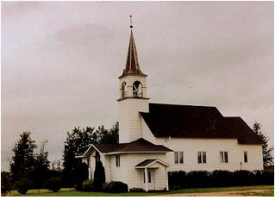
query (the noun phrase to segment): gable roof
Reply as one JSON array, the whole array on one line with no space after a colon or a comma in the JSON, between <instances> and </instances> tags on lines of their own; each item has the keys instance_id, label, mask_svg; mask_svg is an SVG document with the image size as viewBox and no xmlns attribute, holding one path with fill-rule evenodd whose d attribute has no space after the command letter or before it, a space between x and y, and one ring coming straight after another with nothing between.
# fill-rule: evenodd
<instances>
[{"instance_id":1,"label":"gable roof","mask_svg":"<svg viewBox=\"0 0 275 197\"><path fill-rule=\"evenodd\" d=\"M261 138L256 134L253 131L240 117L223 117L216 107L197 106L185 105L150 104L149 105L149 113L140 112L142 117L152 132L155 137L164 137L187 138L237 138L240 144L262 144Z\"/></svg>"},{"instance_id":2,"label":"gable roof","mask_svg":"<svg viewBox=\"0 0 275 197\"><path fill-rule=\"evenodd\" d=\"M146 152L150 153L149 152L159 153L168 152L172 151L172 150L162 145L156 145L142 138L138 139L129 143L113 144L93 144L93 145L99 152L104 153L110 154L129 153Z\"/></svg>"},{"instance_id":3,"label":"gable roof","mask_svg":"<svg viewBox=\"0 0 275 197\"><path fill-rule=\"evenodd\" d=\"M147 159L143 161L135 166L135 168L146 168L152 165L157 162L167 167L170 165L158 159Z\"/></svg>"}]
</instances>

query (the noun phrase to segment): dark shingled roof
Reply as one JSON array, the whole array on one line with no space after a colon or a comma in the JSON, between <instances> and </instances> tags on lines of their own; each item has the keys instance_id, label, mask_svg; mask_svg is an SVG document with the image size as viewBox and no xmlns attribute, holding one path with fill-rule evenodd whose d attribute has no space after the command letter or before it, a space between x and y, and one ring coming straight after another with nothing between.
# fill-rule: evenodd
<instances>
[{"instance_id":1,"label":"dark shingled roof","mask_svg":"<svg viewBox=\"0 0 275 197\"><path fill-rule=\"evenodd\" d=\"M94 145L101 153L124 152L167 152L172 151L172 150L162 145L156 145L150 142L149 142L142 138L138 139L129 143L113 144L94 144Z\"/></svg>"},{"instance_id":2,"label":"dark shingled roof","mask_svg":"<svg viewBox=\"0 0 275 197\"><path fill-rule=\"evenodd\" d=\"M169 164L166 164L168 163L162 161L158 159L147 159L141 162L134 167L139 168L143 168L152 164L156 162L163 164L161 165L169 166Z\"/></svg>"},{"instance_id":3,"label":"dark shingled roof","mask_svg":"<svg viewBox=\"0 0 275 197\"><path fill-rule=\"evenodd\" d=\"M262 139L257 135L253 131L240 117L223 117L216 107L195 106L185 105L150 104L149 105L149 113L140 112L141 116L145 121L155 137L164 137L187 138L237 138L240 144L262 144Z\"/></svg>"},{"instance_id":4,"label":"dark shingled roof","mask_svg":"<svg viewBox=\"0 0 275 197\"><path fill-rule=\"evenodd\" d=\"M138 167L146 166L156 161L158 159L147 159L145 160L140 163L135 166Z\"/></svg>"}]
</instances>

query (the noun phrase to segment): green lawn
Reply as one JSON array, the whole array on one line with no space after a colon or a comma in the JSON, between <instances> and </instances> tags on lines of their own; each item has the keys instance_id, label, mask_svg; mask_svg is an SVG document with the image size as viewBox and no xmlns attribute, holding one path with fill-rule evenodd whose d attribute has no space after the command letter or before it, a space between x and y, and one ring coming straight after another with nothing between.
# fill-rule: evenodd
<instances>
[{"instance_id":1,"label":"green lawn","mask_svg":"<svg viewBox=\"0 0 275 197\"><path fill-rule=\"evenodd\" d=\"M27 194L25 195L36 196L145 196L174 194L191 193L205 193L214 192L231 191L235 191L264 190L268 190L268 193L259 191L258 193L246 193L246 195L267 196L274 196L274 186L244 186L240 187L231 187L209 188L198 188L186 189L174 190L166 192L134 193L122 193L116 194L97 192L83 192L67 189L61 189L59 192L55 193L49 191L45 189L41 189L40 194L38 190L29 190ZM23 196L20 194L16 191L12 191L11 194L13 196ZM241 192L239 195L243 195Z\"/></svg>"}]
</instances>

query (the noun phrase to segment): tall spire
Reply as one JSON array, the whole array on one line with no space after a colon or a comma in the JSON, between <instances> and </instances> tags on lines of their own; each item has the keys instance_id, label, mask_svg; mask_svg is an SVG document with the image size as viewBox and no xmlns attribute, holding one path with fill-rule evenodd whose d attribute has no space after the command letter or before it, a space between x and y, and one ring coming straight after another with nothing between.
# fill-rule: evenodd
<instances>
[{"instance_id":1,"label":"tall spire","mask_svg":"<svg viewBox=\"0 0 275 197\"><path fill-rule=\"evenodd\" d=\"M132 17L130 14L130 29L131 29L129 45L128 49L128 53L126 63L125 69L123 69L123 75L130 74L146 75L140 70L140 69L139 65L137 52L136 47L132 30L133 27L132 22Z\"/></svg>"}]
</instances>

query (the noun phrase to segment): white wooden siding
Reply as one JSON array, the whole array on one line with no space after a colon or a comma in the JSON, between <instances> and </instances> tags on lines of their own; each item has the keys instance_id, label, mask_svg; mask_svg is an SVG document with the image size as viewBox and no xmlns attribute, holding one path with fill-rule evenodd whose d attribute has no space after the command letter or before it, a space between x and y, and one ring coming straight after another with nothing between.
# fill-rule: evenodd
<instances>
[{"instance_id":1,"label":"white wooden siding","mask_svg":"<svg viewBox=\"0 0 275 197\"><path fill-rule=\"evenodd\" d=\"M120 155L120 167L116 167L115 159L115 155L109 156L106 157L110 157L111 175L111 180L117 181L121 181L128 184L129 189L135 187L142 188L146 189L145 188L143 177L144 170L142 169L136 169L135 166L146 159L159 159L167 163L166 159L166 155L164 154L124 154ZM164 189L166 185L165 178L165 168L163 167L159 167L155 172L155 185L157 189Z\"/></svg>"},{"instance_id":2,"label":"white wooden siding","mask_svg":"<svg viewBox=\"0 0 275 197\"><path fill-rule=\"evenodd\" d=\"M138 139L141 138L141 123L142 119L139 113L140 111L143 112L148 112L148 100L142 99L126 99L119 102L119 143L127 143Z\"/></svg>"},{"instance_id":3,"label":"white wooden siding","mask_svg":"<svg viewBox=\"0 0 275 197\"><path fill-rule=\"evenodd\" d=\"M140 110L142 112L148 112L149 110L149 103L147 99L133 98L127 98L129 99L120 100L119 103L119 122L120 126L119 137L119 143L125 143L133 141L137 139L141 138L141 117L139 114ZM119 98L122 98L122 83L125 81L127 85L127 96L125 97L133 97L133 85L135 81L140 81L142 85L143 89L143 98L147 98L146 80L146 76L141 76L135 75L133 76L129 75L119 79Z\"/></svg>"},{"instance_id":4,"label":"white wooden siding","mask_svg":"<svg viewBox=\"0 0 275 197\"><path fill-rule=\"evenodd\" d=\"M233 171L242 169L245 170L263 170L262 149L261 145L241 145L237 143L237 139L210 139L176 138L156 138L156 143L163 145L175 151L184 151L184 164L175 164L174 159L174 152L167 153L167 160L170 165L169 171L175 171L182 170L186 171L199 170L205 170L209 171L218 170L226 170ZM198 151L206 151L206 163L198 163ZM221 163L220 158L220 151L228 151L228 163ZM244 163L244 151L248 151L248 163ZM240 162L243 162L241 167Z\"/></svg>"},{"instance_id":5,"label":"white wooden siding","mask_svg":"<svg viewBox=\"0 0 275 197\"><path fill-rule=\"evenodd\" d=\"M148 141L150 141L150 142L155 144L156 143L156 139L152 132L151 131L146 123L143 118L141 118L142 134L142 136L140 136Z\"/></svg>"}]
</instances>

